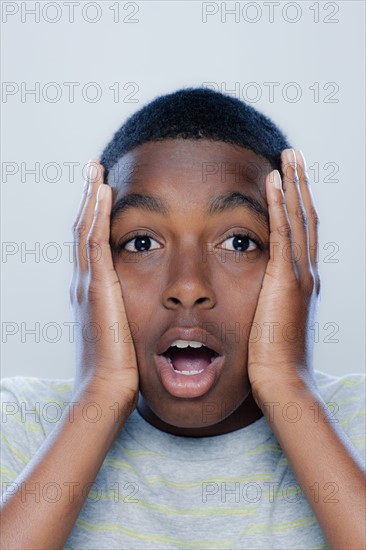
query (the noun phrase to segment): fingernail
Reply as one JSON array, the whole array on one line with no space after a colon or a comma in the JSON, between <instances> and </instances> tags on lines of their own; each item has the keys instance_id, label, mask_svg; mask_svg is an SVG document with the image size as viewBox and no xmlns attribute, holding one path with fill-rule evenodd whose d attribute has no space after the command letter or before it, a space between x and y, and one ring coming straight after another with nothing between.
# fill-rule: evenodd
<instances>
[{"instance_id":1,"label":"fingernail","mask_svg":"<svg viewBox=\"0 0 366 550\"><path fill-rule=\"evenodd\" d=\"M278 170L274 170L273 173L273 182L274 186L278 189L282 189L282 182L280 174Z\"/></svg>"},{"instance_id":2,"label":"fingernail","mask_svg":"<svg viewBox=\"0 0 366 550\"><path fill-rule=\"evenodd\" d=\"M292 149L288 149L286 153L287 159L289 163L297 165L296 164L296 158L295 151L291 148Z\"/></svg>"},{"instance_id":3,"label":"fingernail","mask_svg":"<svg viewBox=\"0 0 366 550\"><path fill-rule=\"evenodd\" d=\"M300 149L299 152L301 160L303 167L305 177L309 185L310 185L310 180L307 168L307 165L305 157L302 151Z\"/></svg>"},{"instance_id":4,"label":"fingernail","mask_svg":"<svg viewBox=\"0 0 366 550\"><path fill-rule=\"evenodd\" d=\"M303 154L302 150L299 150L300 155L302 159L305 170L307 169L307 165L304 154Z\"/></svg>"},{"instance_id":5,"label":"fingernail","mask_svg":"<svg viewBox=\"0 0 366 550\"><path fill-rule=\"evenodd\" d=\"M97 168L95 164L95 160L91 160L88 162L87 169L87 178L89 182L91 182L95 180L97 175Z\"/></svg>"}]
</instances>

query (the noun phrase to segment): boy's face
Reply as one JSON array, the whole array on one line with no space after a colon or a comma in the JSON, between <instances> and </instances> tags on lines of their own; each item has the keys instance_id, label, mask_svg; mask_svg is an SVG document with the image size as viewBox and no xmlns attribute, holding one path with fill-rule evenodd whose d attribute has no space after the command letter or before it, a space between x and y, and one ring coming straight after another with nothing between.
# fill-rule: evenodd
<instances>
[{"instance_id":1,"label":"boy's face","mask_svg":"<svg viewBox=\"0 0 366 550\"><path fill-rule=\"evenodd\" d=\"M126 311L135 344L140 378L140 396L138 408L146 419L161 429L183 435L214 435L234 430L251 423L262 415L251 395L247 369L249 334L269 256L268 208L265 195L265 177L273 169L267 160L246 149L222 142L177 139L146 143L123 156L110 172L108 182L113 189L111 242L114 264L121 284ZM161 212L146 202L119 201L132 193L156 198ZM202 341L207 347L180 349L176 347L162 352L176 340ZM197 329L193 337L184 337L184 329ZM229 200L218 202L217 197L236 193ZM179 374L173 368L185 372L203 370L197 374ZM127 241L124 249L117 250L119 244ZM168 363L167 354L172 358L173 366ZM210 360L219 355L210 367ZM216 349L216 354L206 348Z\"/></svg>"}]
</instances>

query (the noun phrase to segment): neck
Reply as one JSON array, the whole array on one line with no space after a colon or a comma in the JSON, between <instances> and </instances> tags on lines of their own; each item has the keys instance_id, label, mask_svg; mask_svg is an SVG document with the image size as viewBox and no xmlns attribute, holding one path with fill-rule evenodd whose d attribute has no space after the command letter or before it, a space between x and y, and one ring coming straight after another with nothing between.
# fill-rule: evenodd
<instances>
[{"instance_id":1,"label":"neck","mask_svg":"<svg viewBox=\"0 0 366 550\"><path fill-rule=\"evenodd\" d=\"M138 411L144 419L152 425L160 430L174 435L178 435L190 437L200 437L220 435L238 430L251 424L263 416L261 409L257 405L254 399L251 390L248 395L237 409L228 417L213 425L195 428L187 428L174 426L160 419L148 406L141 394L140 394L137 407Z\"/></svg>"}]
</instances>

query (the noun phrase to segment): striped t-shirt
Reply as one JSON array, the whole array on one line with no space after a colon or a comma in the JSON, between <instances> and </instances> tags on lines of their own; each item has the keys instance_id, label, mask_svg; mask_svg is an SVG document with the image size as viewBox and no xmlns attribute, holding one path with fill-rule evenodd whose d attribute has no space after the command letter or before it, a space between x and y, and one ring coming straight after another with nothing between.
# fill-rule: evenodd
<instances>
[{"instance_id":1,"label":"striped t-shirt","mask_svg":"<svg viewBox=\"0 0 366 550\"><path fill-rule=\"evenodd\" d=\"M313 549L328 548L316 518L301 489L276 438L263 417L246 427L227 434L197 438L178 436L161 431L147 422L136 409L128 419L105 459L65 546L71 549L252 549ZM71 401L73 380L55 380L26 377L14 377L2 380L2 422L1 483L3 491L11 485L58 421L67 402ZM365 376L361 374L334 377L316 370L315 374L319 392L327 406L331 416L345 432L362 457L365 458ZM329 486L329 498L334 497L334 487ZM55 488L50 488L50 494L55 495Z\"/></svg>"}]
</instances>

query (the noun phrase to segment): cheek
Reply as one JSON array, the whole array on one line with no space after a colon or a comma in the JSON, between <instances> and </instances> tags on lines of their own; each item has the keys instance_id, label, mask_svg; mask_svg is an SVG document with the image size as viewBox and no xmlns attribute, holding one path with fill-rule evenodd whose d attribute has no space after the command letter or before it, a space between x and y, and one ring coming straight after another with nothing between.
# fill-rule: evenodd
<instances>
[{"instance_id":1,"label":"cheek","mask_svg":"<svg viewBox=\"0 0 366 550\"><path fill-rule=\"evenodd\" d=\"M245 285L237 282L233 282L229 294L227 302L227 312L230 318L238 320L243 327L252 322L254 317L261 286L261 282L255 281L246 281Z\"/></svg>"},{"instance_id":2,"label":"cheek","mask_svg":"<svg viewBox=\"0 0 366 550\"><path fill-rule=\"evenodd\" d=\"M115 265L115 267L120 283L127 315L128 319L140 317L144 318L149 311L154 308L154 297L158 297L161 283L150 273L142 273L136 269L136 264L131 262L131 264Z\"/></svg>"},{"instance_id":3,"label":"cheek","mask_svg":"<svg viewBox=\"0 0 366 550\"><path fill-rule=\"evenodd\" d=\"M232 369L231 373L234 378L228 378L227 383L230 388L236 387L241 396L243 390L242 385L247 374L247 369L245 361L247 357L249 346L249 339L254 319L262 282L263 276L262 274L258 277L231 280L226 290L225 294L226 298L222 300L222 306L220 309L220 317L221 337L231 344L228 352L232 362Z\"/></svg>"},{"instance_id":4,"label":"cheek","mask_svg":"<svg viewBox=\"0 0 366 550\"><path fill-rule=\"evenodd\" d=\"M135 345L138 361L144 356L145 342L149 340L149 330L151 327L151 321L156 315L156 304L152 298L158 296L158 291L152 285L151 279L146 281L140 276L136 278L136 273L127 269L124 265L123 269L115 268L120 282L124 305L130 329L133 333L132 335Z\"/></svg>"},{"instance_id":5,"label":"cheek","mask_svg":"<svg viewBox=\"0 0 366 550\"><path fill-rule=\"evenodd\" d=\"M239 267L234 266L226 267L224 275L221 271L221 277L218 278L216 282L221 287L221 291L225 294L228 301L245 308L255 307L260 293L268 259L264 258L257 262L244 264Z\"/></svg>"}]
</instances>

